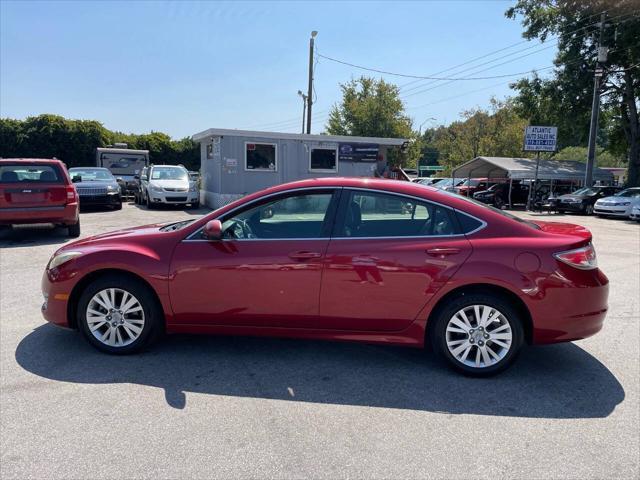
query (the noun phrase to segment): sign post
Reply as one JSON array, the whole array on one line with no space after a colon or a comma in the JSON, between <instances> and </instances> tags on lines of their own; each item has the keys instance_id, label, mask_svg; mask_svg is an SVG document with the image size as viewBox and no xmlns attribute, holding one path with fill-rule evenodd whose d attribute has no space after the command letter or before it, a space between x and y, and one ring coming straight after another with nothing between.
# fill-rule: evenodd
<instances>
[{"instance_id":1,"label":"sign post","mask_svg":"<svg viewBox=\"0 0 640 480\"><path fill-rule=\"evenodd\" d=\"M553 152L556 150L557 138L557 127L553 126L527 126L525 131L524 146L523 151L536 151L536 164L534 180L533 184L530 186L527 207L531 211L535 202L534 187L537 191L537 187L540 157L540 151Z\"/></svg>"}]
</instances>

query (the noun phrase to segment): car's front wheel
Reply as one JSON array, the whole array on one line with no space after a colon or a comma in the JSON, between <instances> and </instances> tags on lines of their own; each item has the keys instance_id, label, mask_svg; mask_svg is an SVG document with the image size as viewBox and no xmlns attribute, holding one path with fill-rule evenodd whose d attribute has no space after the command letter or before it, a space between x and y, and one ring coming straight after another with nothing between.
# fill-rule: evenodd
<instances>
[{"instance_id":1,"label":"car's front wheel","mask_svg":"<svg viewBox=\"0 0 640 480\"><path fill-rule=\"evenodd\" d=\"M472 293L461 295L448 303L438 313L431 333L434 349L447 360L452 367L463 373L474 376L489 376L500 372L509 367L516 358L523 342L523 330L519 313L501 296L488 293Z\"/></svg>"},{"instance_id":2,"label":"car's front wheel","mask_svg":"<svg viewBox=\"0 0 640 480\"><path fill-rule=\"evenodd\" d=\"M68 231L68 236L71 238L76 238L80 236L81 232L80 220L78 219L77 223L70 225L67 227Z\"/></svg>"},{"instance_id":3,"label":"car's front wheel","mask_svg":"<svg viewBox=\"0 0 640 480\"><path fill-rule=\"evenodd\" d=\"M130 278L113 275L108 275L99 278L88 286L82 294L78 303L77 318L80 329L91 344L103 352L115 354L125 354L137 352L157 337L161 331L164 317L160 307L151 290L143 283Z\"/></svg>"}]
</instances>

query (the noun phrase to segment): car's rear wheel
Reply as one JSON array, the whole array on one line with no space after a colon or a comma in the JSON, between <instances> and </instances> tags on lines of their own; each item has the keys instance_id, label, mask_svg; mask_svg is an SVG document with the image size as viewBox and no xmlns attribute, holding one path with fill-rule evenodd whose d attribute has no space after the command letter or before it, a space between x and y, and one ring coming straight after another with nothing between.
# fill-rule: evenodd
<instances>
[{"instance_id":1,"label":"car's rear wheel","mask_svg":"<svg viewBox=\"0 0 640 480\"><path fill-rule=\"evenodd\" d=\"M77 318L81 330L91 344L103 352L115 354L125 354L137 352L157 337L162 330L163 316L161 309L149 288L142 283L131 278L109 275L100 278L88 286L82 294L78 304Z\"/></svg>"},{"instance_id":2,"label":"car's rear wheel","mask_svg":"<svg viewBox=\"0 0 640 480\"><path fill-rule=\"evenodd\" d=\"M463 373L474 376L489 376L500 372L509 367L516 358L523 342L523 329L517 310L501 296L488 293L474 293L462 295L446 304L437 314L431 340L436 351L447 360L452 367Z\"/></svg>"},{"instance_id":3,"label":"car's rear wheel","mask_svg":"<svg viewBox=\"0 0 640 480\"><path fill-rule=\"evenodd\" d=\"M78 219L77 223L68 226L68 236L72 238L76 238L79 237L81 233L80 220Z\"/></svg>"}]
</instances>

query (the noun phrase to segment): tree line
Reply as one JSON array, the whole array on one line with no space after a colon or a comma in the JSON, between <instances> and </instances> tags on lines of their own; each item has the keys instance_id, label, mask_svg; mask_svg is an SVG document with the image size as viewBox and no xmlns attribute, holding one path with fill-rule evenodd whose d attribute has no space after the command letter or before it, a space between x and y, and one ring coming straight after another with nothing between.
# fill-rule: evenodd
<instances>
[{"instance_id":1,"label":"tree line","mask_svg":"<svg viewBox=\"0 0 640 480\"><path fill-rule=\"evenodd\" d=\"M78 120L66 119L58 115L44 114L20 120L5 118L0 119L0 158L57 158L65 162L68 167L96 165L96 148L125 142L132 149L148 150L152 162L158 164L182 164L190 170L200 170L200 146L187 137L179 140L173 140L169 135L159 132L153 132L146 134L127 134L105 128L100 122L92 120Z\"/></svg>"}]
</instances>

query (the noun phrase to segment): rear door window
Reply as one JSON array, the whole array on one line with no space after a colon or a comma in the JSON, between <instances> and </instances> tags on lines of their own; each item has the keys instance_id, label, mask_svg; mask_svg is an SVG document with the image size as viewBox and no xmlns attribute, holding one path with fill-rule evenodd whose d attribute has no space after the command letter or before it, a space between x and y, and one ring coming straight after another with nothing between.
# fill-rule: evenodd
<instances>
[{"instance_id":1,"label":"rear door window","mask_svg":"<svg viewBox=\"0 0 640 480\"><path fill-rule=\"evenodd\" d=\"M0 165L0 183L20 184L27 183L64 183L64 178L57 167L52 165L12 165Z\"/></svg>"},{"instance_id":2,"label":"rear door window","mask_svg":"<svg viewBox=\"0 0 640 480\"><path fill-rule=\"evenodd\" d=\"M456 225L451 211L444 207L425 201L421 201L406 197L385 193L352 191L343 202L341 212L341 220L338 224L336 237L396 237L419 236L440 236L453 235L457 233Z\"/></svg>"}]
</instances>

